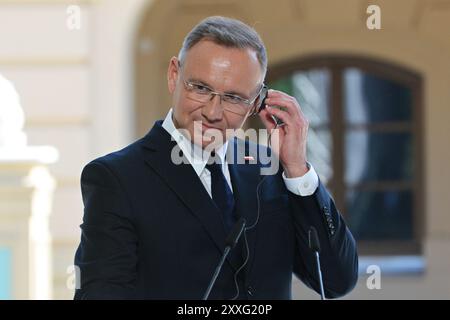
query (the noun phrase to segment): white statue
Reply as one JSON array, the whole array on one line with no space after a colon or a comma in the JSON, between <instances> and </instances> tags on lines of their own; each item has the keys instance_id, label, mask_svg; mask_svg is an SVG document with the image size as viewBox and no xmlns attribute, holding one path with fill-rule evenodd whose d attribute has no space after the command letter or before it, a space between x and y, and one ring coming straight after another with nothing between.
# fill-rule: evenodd
<instances>
[{"instance_id":1,"label":"white statue","mask_svg":"<svg viewBox=\"0 0 450 320\"><path fill-rule=\"evenodd\" d=\"M24 114L20 104L19 96L13 84L1 75L0 76L0 147L22 147L26 145L26 136L23 131L24 121Z\"/></svg>"}]
</instances>

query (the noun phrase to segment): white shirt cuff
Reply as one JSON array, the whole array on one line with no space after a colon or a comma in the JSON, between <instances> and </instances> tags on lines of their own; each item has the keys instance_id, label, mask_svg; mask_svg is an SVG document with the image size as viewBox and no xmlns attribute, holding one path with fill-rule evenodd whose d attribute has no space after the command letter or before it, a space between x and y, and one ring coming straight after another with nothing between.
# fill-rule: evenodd
<instances>
[{"instance_id":1,"label":"white shirt cuff","mask_svg":"<svg viewBox=\"0 0 450 320\"><path fill-rule=\"evenodd\" d=\"M309 196L313 194L318 187L319 183L319 179L317 174L313 166L308 163L309 169L307 173L300 177L290 178L286 177L283 170L282 176L286 186L289 191L297 195L302 196Z\"/></svg>"}]
</instances>

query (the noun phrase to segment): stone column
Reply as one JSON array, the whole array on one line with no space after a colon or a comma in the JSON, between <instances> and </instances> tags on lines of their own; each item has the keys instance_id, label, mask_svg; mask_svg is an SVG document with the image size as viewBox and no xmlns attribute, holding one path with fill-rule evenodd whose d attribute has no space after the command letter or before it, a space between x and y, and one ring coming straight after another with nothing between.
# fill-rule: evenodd
<instances>
[{"instance_id":1,"label":"stone column","mask_svg":"<svg viewBox=\"0 0 450 320\"><path fill-rule=\"evenodd\" d=\"M26 136L23 131L24 117L19 101L19 97L12 84L0 75L0 299L48 299L52 298L51 241L49 229L49 217L51 210L52 196L55 183L48 170L47 166L57 160L58 156L56 149L47 146L35 147L26 145Z\"/></svg>"},{"instance_id":2,"label":"stone column","mask_svg":"<svg viewBox=\"0 0 450 320\"><path fill-rule=\"evenodd\" d=\"M0 292L7 296L3 298L20 299L51 299L51 239L49 229L49 216L51 212L52 195L55 185L54 180L47 169L47 165L55 160L56 154L55 149L44 147L30 147L22 150L20 154L0 148L0 251L3 257L0 261L4 280L10 283L0 283Z\"/></svg>"}]
</instances>

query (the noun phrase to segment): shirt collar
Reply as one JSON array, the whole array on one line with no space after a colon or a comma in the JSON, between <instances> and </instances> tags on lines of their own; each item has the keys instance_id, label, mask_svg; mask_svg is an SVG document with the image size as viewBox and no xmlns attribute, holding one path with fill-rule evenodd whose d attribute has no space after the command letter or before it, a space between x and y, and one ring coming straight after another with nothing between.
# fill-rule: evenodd
<instances>
[{"instance_id":1,"label":"shirt collar","mask_svg":"<svg viewBox=\"0 0 450 320\"><path fill-rule=\"evenodd\" d=\"M172 118L173 114L173 111L171 107L163 122L162 127L170 134L172 138L178 145L198 176L202 173L206 165L209 158L210 154L197 145L192 142L179 131L175 126ZM228 145L228 141L226 141L217 151L216 149L216 154L220 157L222 165L222 171L226 165L225 157Z\"/></svg>"}]
</instances>

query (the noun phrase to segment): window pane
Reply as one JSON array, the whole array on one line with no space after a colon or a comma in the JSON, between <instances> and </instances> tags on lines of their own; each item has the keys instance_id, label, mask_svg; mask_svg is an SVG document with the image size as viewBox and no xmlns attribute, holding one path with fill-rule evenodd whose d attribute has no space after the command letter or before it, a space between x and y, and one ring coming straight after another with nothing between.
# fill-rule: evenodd
<instances>
[{"instance_id":1,"label":"window pane","mask_svg":"<svg viewBox=\"0 0 450 320\"><path fill-rule=\"evenodd\" d=\"M350 228L353 234L357 240L407 240L413 238L412 215L412 193L408 191L365 192L357 191L348 191L346 200L349 216L347 220Z\"/></svg>"},{"instance_id":2,"label":"window pane","mask_svg":"<svg viewBox=\"0 0 450 320\"><path fill-rule=\"evenodd\" d=\"M304 114L312 126L328 124L329 120L329 108L330 86L330 75L329 71L322 69L315 69L317 70L312 70L295 73L293 76L293 96L296 98L300 105Z\"/></svg>"},{"instance_id":3,"label":"window pane","mask_svg":"<svg viewBox=\"0 0 450 320\"><path fill-rule=\"evenodd\" d=\"M331 134L329 130L325 129L321 129L309 128L308 132L307 145L307 158L309 162L313 165L321 180L326 186L331 179L333 172L331 156L332 158L332 143Z\"/></svg>"},{"instance_id":4,"label":"window pane","mask_svg":"<svg viewBox=\"0 0 450 320\"><path fill-rule=\"evenodd\" d=\"M362 182L385 181L389 180L406 181L411 181L413 177L413 162L412 137L410 133L376 133L360 130L349 130L346 135L345 144L345 183L351 185Z\"/></svg>"},{"instance_id":5,"label":"window pane","mask_svg":"<svg viewBox=\"0 0 450 320\"><path fill-rule=\"evenodd\" d=\"M369 74L355 68L349 68L344 71L343 77L344 103L344 112L346 122L352 124L360 124L401 121L412 121L412 98L411 91L408 87L392 81L388 79Z\"/></svg>"},{"instance_id":6,"label":"window pane","mask_svg":"<svg viewBox=\"0 0 450 320\"><path fill-rule=\"evenodd\" d=\"M308 120L311 126L327 124L329 120L329 114L330 78L330 72L325 69L312 69L307 71L302 71L296 72L292 75L279 79L276 81L269 83L270 88L286 92L286 93L295 97L299 103L303 112Z\"/></svg>"}]
</instances>

